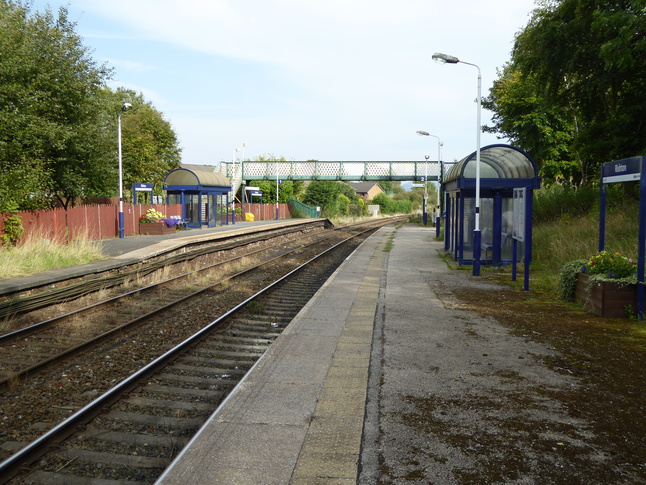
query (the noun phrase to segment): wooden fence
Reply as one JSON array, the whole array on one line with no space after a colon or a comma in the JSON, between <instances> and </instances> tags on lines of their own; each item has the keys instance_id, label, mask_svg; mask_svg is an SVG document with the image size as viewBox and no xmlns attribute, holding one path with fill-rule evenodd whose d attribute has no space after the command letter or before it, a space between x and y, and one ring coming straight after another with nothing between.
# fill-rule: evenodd
<instances>
[{"instance_id":1,"label":"wooden fence","mask_svg":"<svg viewBox=\"0 0 646 485\"><path fill-rule=\"evenodd\" d=\"M118 205L83 205L66 210L59 208L47 210L18 212L17 215L21 218L23 227L25 231L21 240L25 240L32 237L60 242L67 242L77 239L99 240L118 237L118 217L119 209ZM153 207L167 217L172 216L181 216L181 205L177 204L170 205L162 204L151 205L147 204L138 205L124 204L124 233L126 237L138 234L139 230L138 223L139 219L149 208ZM4 233L4 220L8 214L1 214L0 219L0 234Z\"/></svg>"},{"instance_id":2,"label":"wooden fence","mask_svg":"<svg viewBox=\"0 0 646 485\"><path fill-rule=\"evenodd\" d=\"M276 219L276 204L252 204L246 203L241 207L238 203L235 207L242 209L243 213L242 218L239 214L236 218L244 222L244 213L250 213L254 215L255 221L274 220ZM292 217L292 211L293 209L291 204L278 204L279 212L279 219L287 219Z\"/></svg>"},{"instance_id":3,"label":"wooden fence","mask_svg":"<svg viewBox=\"0 0 646 485\"><path fill-rule=\"evenodd\" d=\"M65 210L60 208L36 211L26 211L15 213L21 218L23 227L25 231L21 239L23 241L32 237L65 243L77 239L100 240L118 237L118 205L83 205ZM154 208L168 217L173 216L181 216L181 204L142 204L136 205L124 204L124 233L126 237L139 234L138 220L150 208ZM276 220L276 204L246 204L242 207L238 204L237 209L244 209L244 213L253 213L255 221ZM279 204L279 219L292 218L292 204ZM0 234L4 234L4 220L8 214L0 214ZM240 223L244 222L244 216L238 215L236 221Z\"/></svg>"}]
</instances>

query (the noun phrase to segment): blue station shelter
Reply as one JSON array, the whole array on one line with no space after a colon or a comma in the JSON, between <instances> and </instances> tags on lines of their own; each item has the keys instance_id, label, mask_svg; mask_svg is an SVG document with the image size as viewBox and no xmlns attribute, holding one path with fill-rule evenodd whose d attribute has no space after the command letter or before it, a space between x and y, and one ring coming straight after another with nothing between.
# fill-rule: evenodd
<instances>
[{"instance_id":1,"label":"blue station shelter","mask_svg":"<svg viewBox=\"0 0 646 485\"><path fill-rule=\"evenodd\" d=\"M514 246L512 239L518 239L518 252L523 255L526 264L531 261L531 212L532 190L540 188L540 179L535 161L524 151L514 146L502 144L494 144L480 148L480 220L481 242L481 263L496 266L513 263L514 257ZM473 264L473 234L475 227L476 151L451 166L442 182L445 198L446 217L445 226L445 248L459 264ZM519 238L514 237L513 217L514 189L526 188L523 228L525 237Z\"/></svg>"},{"instance_id":2,"label":"blue station shelter","mask_svg":"<svg viewBox=\"0 0 646 485\"><path fill-rule=\"evenodd\" d=\"M231 185L229 179L223 175L209 171L196 168L202 166L183 166L169 172L164 179L164 186L168 204L182 204L182 218L185 222L187 227L194 228L201 228L203 224L213 228L218 224L229 224L229 195L231 191Z\"/></svg>"}]
</instances>

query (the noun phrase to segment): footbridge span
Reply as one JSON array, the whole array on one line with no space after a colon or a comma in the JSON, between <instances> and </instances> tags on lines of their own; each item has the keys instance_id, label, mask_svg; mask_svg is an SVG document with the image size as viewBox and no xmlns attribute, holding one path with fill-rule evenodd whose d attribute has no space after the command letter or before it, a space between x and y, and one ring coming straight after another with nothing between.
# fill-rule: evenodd
<instances>
[{"instance_id":1,"label":"footbridge span","mask_svg":"<svg viewBox=\"0 0 646 485\"><path fill-rule=\"evenodd\" d=\"M325 180L360 181L440 181L443 174L444 162L425 160L423 161L250 161L222 162L218 171L230 179L234 194L243 181L270 180Z\"/></svg>"}]
</instances>

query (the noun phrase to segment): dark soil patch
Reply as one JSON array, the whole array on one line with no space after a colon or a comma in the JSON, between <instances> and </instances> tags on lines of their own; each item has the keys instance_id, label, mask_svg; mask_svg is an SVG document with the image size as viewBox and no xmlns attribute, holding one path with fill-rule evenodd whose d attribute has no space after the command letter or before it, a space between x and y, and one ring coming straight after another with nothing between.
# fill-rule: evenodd
<instances>
[{"instance_id":1,"label":"dark soil patch","mask_svg":"<svg viewBox=\"0 0 646 485\"><path fill-rule=\"evenodd\" d=\"M646 481L646 323L622 319L601 318L584 310L579 305L554 301L547 291L535 290L527 292L507 284L499 291L471 288L456 291L455 296L463 303L468 303L470 309L482 315L494 318L518 335L551 345L560 353L561 357L545 358L544 363L555 371L577 376L583 384L574 391L560 394L558 399L567 406L571 415L589 422L594 428L597 442L612 454L612 462L620 469L629 470ZM507 283L510 276L485 271L480 278Z\"/></svg>"}]
</instances>

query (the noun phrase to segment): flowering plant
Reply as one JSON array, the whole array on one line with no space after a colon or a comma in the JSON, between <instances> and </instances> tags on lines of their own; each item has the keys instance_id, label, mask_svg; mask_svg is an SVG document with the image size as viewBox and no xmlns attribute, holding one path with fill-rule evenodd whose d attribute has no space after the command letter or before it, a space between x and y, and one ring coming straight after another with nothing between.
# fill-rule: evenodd
<instances>
[{"instance_id":1,"label":"flowering plant","mask_svg":"<svg viewBox=\"0 0 646 485\"><path fill-rule=\"evenodd\" d=\"M582 272L591 275L599 275L598 279L625 279L636 278L637 268L637 262L620 254L619 252L614 252L610 250L604 250L595 255L588 260L586 265L582 268Z\"/></svg>"},{"instance_id":2,"label":"flowering plant","mask_svg":"<svg viewBox=\"0 0 646 485\"><path fill-rule=\"evenodd\" d=\"M146 213L139 218L139 222L144 223L153 223L160 222L164 216L161 212L155 211L157 210L153 208L149 208Z\"/></svg>"}]
</instances>

